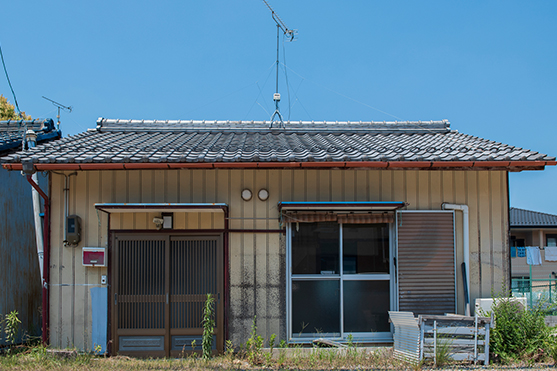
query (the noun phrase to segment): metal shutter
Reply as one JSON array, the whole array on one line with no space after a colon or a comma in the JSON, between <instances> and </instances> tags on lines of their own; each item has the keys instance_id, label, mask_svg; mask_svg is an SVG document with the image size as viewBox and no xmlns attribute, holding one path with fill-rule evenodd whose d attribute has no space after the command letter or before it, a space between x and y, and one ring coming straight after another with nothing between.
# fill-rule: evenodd
<instances>
[{"instance_id":1,"label":"metal shutter","mask_svg":"<svg viewBox=\"0 0 557 371\"><path fill-rule=\"evenodd\" d=\"M403 211L398 213L397 229L398 233L398 271L399 311L410 311L416 314L440 314L456 312L455 273L455 263L454 212L413 212Z\"/></svg>"}]
</instances>

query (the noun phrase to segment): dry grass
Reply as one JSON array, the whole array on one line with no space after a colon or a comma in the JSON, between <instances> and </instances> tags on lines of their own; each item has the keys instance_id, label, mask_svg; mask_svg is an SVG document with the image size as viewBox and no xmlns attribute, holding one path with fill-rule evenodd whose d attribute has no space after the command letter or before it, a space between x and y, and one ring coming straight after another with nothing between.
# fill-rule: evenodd
<instances>
[{"instance_id":1,"label":"dry grass","mask_svg":"<svg viewBox=\"0 0 557 371\"><path fill-rule=\"evenodd\" d=\"M17 348L6 354L0 356L0 370L90 370L94 371L115 370L255 370L263 369L284 370L335 370L339 369L358 370L404 370L431 369L433 365L412 366L394 359L390 349L380 349L368 351L362 348L353 348L341 353L334 349L276 349L273 356L263 351L255 362L249 362L247 358L239 355L223 355L206 361L197 356L192 356L176 359L139 359L122 356L110 357L96 356L92 354L80 354L74 351L67 351L61 352L48 350L42 347L31 348ZM542 365L537 366L517 364L513 366L490 366L489 369L529 369L551 369L555 370L554 366ZM462 364L449 363L443 369L459 370L470 369L486 369L485 367Z\"/></svg>"}]
</instances>

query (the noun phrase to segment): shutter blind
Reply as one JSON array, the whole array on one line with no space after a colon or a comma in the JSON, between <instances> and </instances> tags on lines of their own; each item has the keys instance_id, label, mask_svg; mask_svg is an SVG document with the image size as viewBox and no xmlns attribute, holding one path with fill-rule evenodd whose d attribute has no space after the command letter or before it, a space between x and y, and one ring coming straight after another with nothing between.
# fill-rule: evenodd
<instances>
[{"instance_id":1,"label":"shutter blind","mask_svg":"<svg viewBox=\"0 0 557 371\"><path fill-rule=\"evenodd\" d=\"M456 313L454 233L454 212L399 212L398 217L398 269L399 311L410 311L416 314L439 314Z\"/></svg>"}]
</instances>

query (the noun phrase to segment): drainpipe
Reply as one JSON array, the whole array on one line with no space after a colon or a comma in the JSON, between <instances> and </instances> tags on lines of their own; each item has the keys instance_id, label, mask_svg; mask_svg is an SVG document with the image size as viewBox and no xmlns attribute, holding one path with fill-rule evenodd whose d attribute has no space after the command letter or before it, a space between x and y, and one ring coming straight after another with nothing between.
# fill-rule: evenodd
<instances>
[{"instance_id":1,"label":"drainpipe","mask_svg":"<svg viewBox=\"0 0 557 371\"><path fill-rule=\"evenodd\" d=\"M469 209L467 205L461 204L456 204L442 203L442 209L447 210L457 210L462 211L463 215L463 249L465 269L466 275L465 279L467 291L465 294L467 303L465 310L465 315L470 316L470 285L469 262Z\"/></svg>"},{"instance_id":2,"label":"drainpipe","mask_svg":"<svg viewBox=\"0 0 557 371\"><path fill-rule=\"evenodd\" d=\"M40 197L38 192L32 186L32 199L35 228L36 244L41 280L43 276L43 270L44 262L43 264L44 248L43 231L41 223L40 208ZM37 134L32 130L26 130L26 139L28 148L34 148L36 145ZM35 171L31 176L34 183L38 184L38 177Z\"/></svg>"}]
</instances>

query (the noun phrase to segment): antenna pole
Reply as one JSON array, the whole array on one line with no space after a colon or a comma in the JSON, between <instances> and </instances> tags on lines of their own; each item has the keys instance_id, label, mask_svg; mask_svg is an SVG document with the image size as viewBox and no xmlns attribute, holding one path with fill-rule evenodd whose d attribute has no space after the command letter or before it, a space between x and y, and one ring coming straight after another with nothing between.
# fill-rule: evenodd
<instances>
[{"instance_id":1,"label":"antenna pole","mask_svg":"<svg viewBox=\"0 0 557 371\"><path fill-rule=\"evenodd\" d=\"M44 96L42 96L42 98L49 101L56 107L57 107L58 112L57 117L57 129L59 132L60 128L60 122L61 124L60 117L60 110L63 109L68 112L71 113L73 108L71 107L73 106L65 106Z\"/></svg>"},{"instance_id":2,"label":"antenna pole","mask_svg":"<svg viewBox=\"0 0 557 371\"><path fill-rule=\"evenodd\" d=\"M283 118L279 110L280 95L279 90L279 61L280 39L280 31L282 30L283 34L287 36L287 41L293 41L298 31L289 29L286 25L274 11L266 0L262 0L272 13L272 17L276 24L277 28L277 47L276 70L276 89L274 94L273 99L275 103L275 111L271 117L271 121L270 125L271 129L275 121L275 117L279 116L278 117L279 121L278 122L280 128L284 128Z\"/></svg>"}]
</instances>

